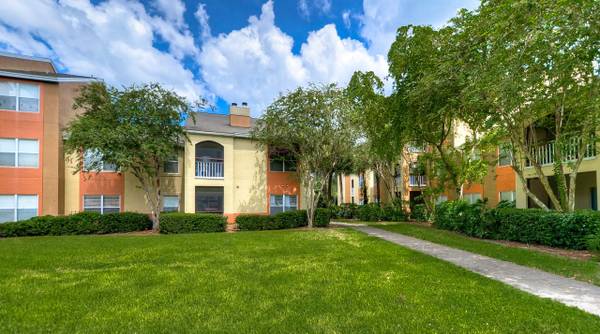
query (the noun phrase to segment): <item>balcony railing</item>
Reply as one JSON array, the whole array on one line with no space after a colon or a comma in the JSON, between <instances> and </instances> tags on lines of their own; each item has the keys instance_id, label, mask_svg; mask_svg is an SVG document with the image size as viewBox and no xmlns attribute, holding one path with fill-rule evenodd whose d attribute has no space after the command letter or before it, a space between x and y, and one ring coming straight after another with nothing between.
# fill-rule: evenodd
<instances>
[{"instance_id":1,"label":"balcony railing","mask_svg":"<svg viewBox=\"0 0 600 334\"><path fill-rule=\"evenodd\" d=\"M219 159L196 159L195 171L195 175L197 178L218 179L222 179L224 176L223 160Z\"/></svg>"},{"instance_id":2,"label":"balcony railing","mask_svg":"<svg viewBox=\"0 0 600 334\"><path fill-rule=\"evenodd\" d=\"M409 186L414 187L422 187L427 185L427 177L424 175L410 175L409 178Z\"/></svg>"},{"instance_id":3,"label":"balcony railing","mask_svg":"<svg viewBox=\"0 0 600 334\"><path fill-rule=\"evenodd\" d=\"M541 165L549 165L555 163L555 141L551 141L551 142L531 148L531 154L536 161ZM563 161L567 162L577 160L579 156L579 151L578 149L581 143L581 138L572 138L567 140L565 147L562 150ZM596 156L596 145L594 137L584 151L584 158L591 158ZM533 165L531 161L527 160L527 166L529 167Z\"/></svg>"}]
</instances>

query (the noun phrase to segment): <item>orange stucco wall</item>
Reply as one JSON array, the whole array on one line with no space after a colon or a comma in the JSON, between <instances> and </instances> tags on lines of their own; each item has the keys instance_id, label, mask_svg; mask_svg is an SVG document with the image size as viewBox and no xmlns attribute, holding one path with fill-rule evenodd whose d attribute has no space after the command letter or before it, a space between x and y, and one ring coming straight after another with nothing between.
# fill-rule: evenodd
<instances>
[{"instance_id":1,"label":"orange stucco wall","mask_svg":"<svg viewBox=\"0 0 600 334\"><path fill-rule=\"evenodd\" d=\"M35 139L39 141L39 160L37 168L19 167L21 168L9 167L0 167L0 194L13 195L11 194L34 195L38 195L38 214L43 213L43 189L42 176L44 156L44 115L46 107L45 104L45 86L40 84L40 108L39 112L19 112L7 110L0 110L0 138ZM0 78L0 81L35 83L30 81L7 79L9 78Z\"/></svg>"},{"instance_id":2,"label":"orange stucco wall","mask_svg":"<svg viewBox=\"0 0 600 334\"><path fill-rule=\"evenodd\" d=\"M83 211L83 195L120 195L120 203L121 211L124 211L124 175L116 172L102 172L98 173L94 172L82 172L80 175L80 192L79 196L80 210Z\"/></svg>"},{"instance_id":3,"label":"orange stucco wall","mask_svg":"<svg viewBox=\"0 0 600 334\"><path fill-rule=\"evenodd\" d=\"M267 199L267 213L270 212L270 195L297 195L298 207L299 209L301 206L301 197L299 181L297 177L295 172L285 172L271 171L270 169L269 156L267 152L267 191L266 195Z\"/></svg>"}]
</instances>

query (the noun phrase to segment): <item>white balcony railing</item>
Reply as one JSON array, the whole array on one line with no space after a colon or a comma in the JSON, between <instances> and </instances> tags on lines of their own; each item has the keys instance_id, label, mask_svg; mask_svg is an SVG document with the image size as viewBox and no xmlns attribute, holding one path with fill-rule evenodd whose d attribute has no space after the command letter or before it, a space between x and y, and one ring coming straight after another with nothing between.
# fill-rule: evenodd
<instances>
[{"instance_id":1,"label":"white balcony railing","mask_svg":"<svg viewBox=\"0 0 600 334\"><path fill-rule=\"evenodd\" d=\"M414 187L422 187L427 185L427 177L424 175L410 175L409 178L409 186Z\"/></svg>"},{"instance_id":2,"label":"white balcony railing","mask_svg":"<svg viewBox=\"0 0 600 334\"><path fill-rule=\"evenodd\" d=\"M224 176L223 160L217 159L196 159L195 171L195 175L197 178L218 179L222 179Z\"/></svg>"},{"instance_id":3,"label":"white balcony railing","mask_svg":"<svg viewBox=\"0 0 600 334\"><path fill-rule=\"evenodd\" d=\"M531 154L536 161L541 165L549 165L554 163L555 159L555 141L551 141L551 142L531 148ZM566 146L562 149L563 161L567 162L577 160L579 155L578 149L581 143L581 138L572 138L567 140ZM592 140L587 146L584 152L584 158L591 158L596 156L596 147L595 140L593 137ZM529 167L533 165L528 159L527 166Z\"/></svg>"}]
</instances>

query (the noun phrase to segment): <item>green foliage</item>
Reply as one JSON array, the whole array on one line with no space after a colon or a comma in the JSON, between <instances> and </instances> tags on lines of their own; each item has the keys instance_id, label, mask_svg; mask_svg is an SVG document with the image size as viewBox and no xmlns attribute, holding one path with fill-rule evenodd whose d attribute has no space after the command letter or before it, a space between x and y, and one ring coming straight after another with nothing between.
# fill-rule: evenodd
<instances>
[{"instance_id":1,"label":"green foliage","mask_svg":"<svg viewBox=\"0 0 600 334\"><path fill-rule=\"evenodd\" d=\"M235 221L239 230L244 231L251 231L262 230L272 221L272 217L268 215L250 214L241 214L236 217Z\"/></svg>"},{"instance_id":2,"label":"green foliage","mask_svg":"<svg viewBox=\"0 0 600 334\"><path fill-rule=\"evenodd\" d=\"M406 221L406 214L400 204L388 204L380 205L376 203L369 203L364 205L348 204L344 204L337 206L333 206L329 208L331 218L352 219L356 219L362 221L371 222L384 221L395 222Z\"/></svg>"},{"instance_id":3,"label":"green foliage","mask_svg":"<svg viewBox=\"0 0 600 334\"><path fill-rule=\"evenodd\" d=\"M213 214L189 213L182 213L174 212L172 213L167 213L162 215L160 233L168 234L189 233L223 232L226 230L227 218L221 215Z\"/></svg>"},{"instance_id":4,"label":"green foliage","mask_svg":"<svg viewBox=\"0 0 600 334\"><path fill-rule=\"evenodd\" d=\"M107 234L112 233L120 233L146 230L151 228L152 224L147 214L126 212L122 213L112 213L103 215L93 212L82 212L76 214L65 216L46 216L34 217L29 220L0 224L0 237L36 236L53 235Z\"/></svg>"},{"instance_id":5,"label":"green foliage","mask_svg":"<svg viewBox=\"0 0 600 334\"><path fill-rule=\"evenodd\" d=\"M272 230L276 230L303 227L308 225L307 218L307 214L306 210L296 210L292 211L281 212L271 216L267 215L247 214L239 215L236 219L236 223L241 231ZM330 211L328 209L316 208L313 226L316 227L324 227L328 226L329 222Z\"/></svg>"},{"instance_id":6,"label":"green foliage","mask_svg":"<svg viewBox=\"0 0 600 334\"><path fill-rule=\"evenodd\" d=\"M347 219L351 219L356 218L356 212L358 208L358 205L345 203L337 206L331 206L330 209L333 218Z\"/></svg>"},{"instance_id":7,"label":"green foliage","mask_svg":"<svg viewBox=\"0 0 600 334\"><path fill-rule=\"evenodd\" d=\"M425 204L417 204L413 205L412 210L410 216L413 219L419 221L427 221L429 220L429 216L428 212L427 207Z\"/></svg>"},{"instance_id":8,"label":"green foliage","mask_svg":"<svg viewBox=\"0 0 600 334\"><path fill-rule=\"evenodd\" d=\"M497 203L496 208L515 208L516 206L516 205L515 201L503 200Z\"/></svg>"},{"instance_id":9,"label":"green foliage","mask_svg":"<svg viewBox=\"0 0 600 334\"><path fill-rule=\"evenodd\" d=\"M434 223L436 227L459 232L475 237L522 242L571 249L585 249L590 246L594 247L594 239L600 227L600 213L592 211L580 211L565 213L535 209L526 209L504 208L488 209L481 203L470 205L463 201L452 201L443 203L437 207Z\"/></svg>"},{"instance_id":10,"label":"green foliage","mask_svg":"<svg viewBox=\"0 0 600 334\"><path fill-rule=\"evenodd\" d=\"M163 88L158 84L149 84L118 89L113 87L107 87L103 82L96 82L82 87L74 103L74 108L83 111L68 126L66 130L65 152L76 160L78 170L83 170L83 159L82 150L90 150L98 153L102 158L91 161L87 167L91 170L98 170L103 162L114 164L123 172L129 172L137 179L144 193L155 224L154 228L158 229L160 206L160 184L159 173L165 161L181 152L181 145L188 139L183 125L188 118L193 118L193 110L185 99L174 92Z\"/></svg>"},{"instance_id":11,"label":"green foliage","mask_svg":"<svg viewBox=\"0 0 600 334\"><path fill-rule=\"evenodd\" d=\"M352 154L358 136L352 119L352 115L354 106L343 90L332 84L330 85L300 87L280 97L269 106L258 121L252 133L253 138L266 147L275 147L288 150L297 162L297 175L300 180L302 188L306 190L306 202L310 227L319 200L328 181L333 173L346 171L352 164Z\"/></svg>"}]
</instances>

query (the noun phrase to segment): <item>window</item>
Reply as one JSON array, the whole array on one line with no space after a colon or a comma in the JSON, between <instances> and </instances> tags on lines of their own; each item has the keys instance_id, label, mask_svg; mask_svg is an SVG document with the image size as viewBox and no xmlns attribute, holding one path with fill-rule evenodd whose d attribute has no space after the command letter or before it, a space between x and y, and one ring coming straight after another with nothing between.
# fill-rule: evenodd
<instances>
[{"instance_id":1,"label":"window","mask_svg":"<svg viewBox=\"0 0 600 334\"><path fill-rule=\"evenodd\" d=\"M224 200L223 187L201 187L199 186L195 188L195 198L196 212L202 212L223 213L223 206Z\"/></svg>"},{"instance_id":2,"label":"window","mask_svg":"<svg viewBox=\"0 0 600 334\"><path fill-rule=\"evenodd\" d=\"M38 206L38 195L0 195L0 223L24 220L37 216Z\"/></svg>"},{"instance_id":3,"label":"window","mask_svg":"<svg viewBox=\"0 0 600 334\"><path fill-rule=\"evenodd\" d=\"M39 112L39 99L40 93L38 85L25 84L21 83L0 82L0 110L7 110L27 112Z\"/></svg>"},{"instance_id":4,"label":"window","mask_svg":"<svg viewBox=\"0 0 600 334\"><path fill-rule=\"evenodd\" d=\"M120 196L116 195L107 196L103 195L84 195L84 211L89 212L98 212L102 214L116 212L120 212Z\"/></svg>"},{"instance_id":5,"label":"window","mask_svg":"<svg viewBox=\"0 0 600 334\"><path fill-rule=\"evenodd\" d=\"M288 172L292 171L296 171L296 160L292 156L287 150L282 150L274 149L271 150L269 155L270 161L270 171Z\"/></svg>"},{"instance_id":6,"label":"window","mask_svg":"<svg viewBox=\"0 0 600 334\"><path fill-rule=\"evenodd\" d=\"M179 211L179 197L177 196L164 196L163 199L163 211L166 212L175 212Z\"/></svg>"},{"instance_id":7,"label":"window","mask_svg":"<svg viewBox=\"0 0 600 334\"><path fill-rule=\"evenodd\" d=\"M117 169L116 165L102 161L102 156L97 151L93 150L86 150L84 153L84 160L83 162L84 166L84 170L89 171L93 170L100 171L111 172L115 172Z\"/></svg>"},{"instance_id":8,"label":"window","mask_svg":"<svg viewBox=\"0 0 600 334\"><path fill-rule=\"evenodd\" d=\"M0 167L38 167L39 161L39 147L38 140L5 138L0 138Z\"/></svg>"},{"instance_id":9,"label":"window","mask_svg":"<svg viewBox=\"0 0 600 334\"><path fill-rule=\"evenodd\" d=\"M499 193L499 197L500 201L515 201L515 192L513 191L509 191L511 192L501 192Z\"/></svg>"},{"instance_id":10,"label":"window","mask_svg":"<svg viewBox=\"0 0 600 334\"><path fill-rule=\"evenodd\" d=\"M270 195L270 214L272 215L280 212L284 212L297 210L297 195Z\"/></svg>"},{"instance_id":11,"label":"window","mask_svg":"<svg viewBox=\"0 0 600 334\"><path fill-rule=\"evenodd\" d=\"M445 195L442 195L438 196L438 197L436 201L437 206L438 205L447 201L448 201L448 197Z\"/></svg>"},{"instance_id":12,"label":"window","mask_svg":"<svg viewBox=\"0 0 600 334\"><path fill-rule=\"evenodd\" d=\"M472 193L468 194L465 194L464 196L464 200L468 202L469 204L473 204L482 199L482 197L480 193Z\"/></svg>"},{"instance_id":13,"label":"window","mask_svg":"<svg viewBox=\"0 0 600 334\"><path fill-rule=\"evenodd\" d=\"M512 165L512 153L510 147L507 145L503 145L499 147L498 167L499 166L508 166Z\"/></svg>"},{"instance_id":14,"label":"window","mask_svg":"<svg viewBox=\"0 0 600 334\"><path fill-rule=\"evenodd\" d=\"M164 172L170 174L176 174L179 172L178 165L178 161L177 157L175 157L165 162L163 168Z\"/></svg>"}]
</instances>

